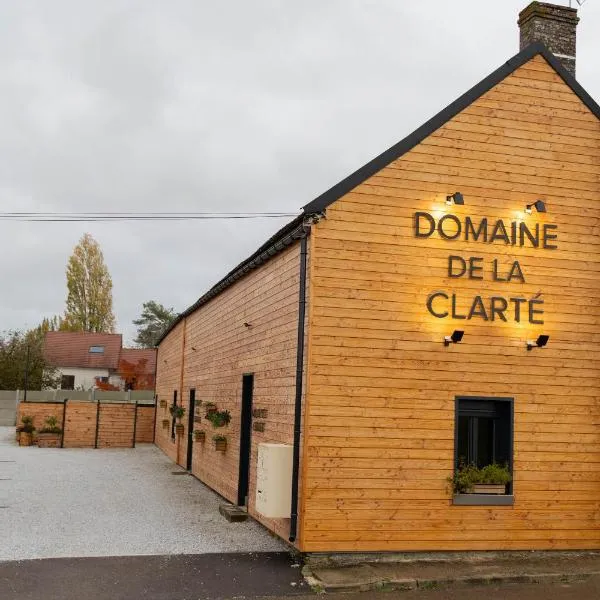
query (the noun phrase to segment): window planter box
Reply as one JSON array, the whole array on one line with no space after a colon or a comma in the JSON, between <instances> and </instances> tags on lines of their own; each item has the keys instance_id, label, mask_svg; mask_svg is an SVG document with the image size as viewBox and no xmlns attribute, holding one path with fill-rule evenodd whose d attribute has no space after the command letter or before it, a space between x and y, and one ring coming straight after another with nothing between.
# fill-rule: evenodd
<instances>
[{"instance_id":1,"label":"window planter box","mask_svg":"<svg viewBox=\"0 0 600 600\"><path fill-rule=\"evenodd\" d=\"M474 494L500 495L506 495L506 484L474 484L472 492Z\"/></svg>"},{"instance_id":2,"label":"window planter box","mask_svg":"<svg viewBox=\"0 0 600 600\"><path fill-rule=\"evenodd\" d=\"M507 494L478 494L469 493L465 494L454 494L452 501L452 505L463 506L507 506L514 505L514 496Z\"/></svg>"},{"instance_id":3,"label":"window planter box","mask_svg":"<svg viewBox=\"0 0 600 600\"><path fill-rule=\"evenodd\" d=\"M163 419L162 421L162 425L163 429L168 429L170 421L167 419Z\"/></svg>"}]
</instances>

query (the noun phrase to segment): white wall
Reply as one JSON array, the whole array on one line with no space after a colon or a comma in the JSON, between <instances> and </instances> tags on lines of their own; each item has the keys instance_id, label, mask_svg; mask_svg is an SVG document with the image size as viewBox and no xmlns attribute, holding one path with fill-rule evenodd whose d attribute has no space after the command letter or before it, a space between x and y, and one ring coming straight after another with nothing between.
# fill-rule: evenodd
<instances>
[{"instance_id":1,"label":"white wall","mask_svg":"<svg viewBox=\"0 0 600 600\"><path fill-rule=\"evenodd\" d=\"M74 388L77 389L83 389L88 390L94 387L96 383L95 378L98 377L108 377L109 373L108 369L74 368L76 367L63 367L58 369L61 375L71 375L75 377ZM114 381L109 380L111 384Z\"/></svg>"}]
</instances>

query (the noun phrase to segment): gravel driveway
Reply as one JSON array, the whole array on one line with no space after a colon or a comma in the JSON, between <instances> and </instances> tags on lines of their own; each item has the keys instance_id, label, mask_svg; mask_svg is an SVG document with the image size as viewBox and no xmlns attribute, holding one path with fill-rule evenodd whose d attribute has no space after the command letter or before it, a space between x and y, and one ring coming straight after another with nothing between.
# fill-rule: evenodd
<instances>
[{"instance_id":1,"label":"gravel driveway","mask_svg":"<svg viewBox=\"0 0 600 600\"><path fill-rule=\"evenodd\" d=\"M256 522L228 523L217 511L223 500L192 476L173 474L178 468L153 445L141 445L134 449L104 449L100 450L20 448L14 444L14 428L2 427L0 434L0 560L13 560L58 557L106 556L281 551L288 548Z\"/></svg>"}]
</instances>

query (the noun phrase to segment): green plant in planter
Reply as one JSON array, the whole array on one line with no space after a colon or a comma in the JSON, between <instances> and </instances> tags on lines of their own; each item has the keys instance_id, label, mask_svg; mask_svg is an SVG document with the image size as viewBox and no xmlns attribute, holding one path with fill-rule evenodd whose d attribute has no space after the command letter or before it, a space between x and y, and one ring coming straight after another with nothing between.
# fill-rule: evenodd
<instances>
[{"instance_id":1,"label":"green plant in planter","mask_svg":"<svg viewBox=\"0 0 600 600\"><path fill-rule=\"evenodd\" d=\"M54 416L48 416L45 420L45 424L43 428L38 432L42 434L48 433L51 434L61 434L62 430L58 423L58 419Z\"/></svg>"},{"instance_id":2,"label":"green plant in planter","mask_svg":"<svg viewBox=\"0 0 600 600\"><path fill-rule=\"evenodd\" d=\"M18 440L20 446L31 446L33 442L33 435L35 428L33 425L33 418L29 416L23 416L21 420L22 424L19 429L19 435Z\"/></svg>"},{"instance_id":3,"label":"green plant in planter","mask_svg":"<svg viewBox=\"0 0 600 600\"><path fill-rule=\"evenodd\" d=\"M212 424L216 428L225 426L229 424L231 420L231 416L229 410L224 410L222 411L217 411L207 414L206 417Z\"/></svg>"},{"instance_id":4,"label":"green plant in planter","mask_svg":"<svg viewBox=\"0 0 600 600\"><path fill-rule=\"evenodd\" d=\"M178 405L172 404L169 409L170 414L177 420L179 421L184 417L186 410L184 407Z\"/></svg>"},{"instance_id":5,"label":"green plant in planter","mask_svg":"<svg viewBox=\"0 0 600 600\"><path fill-rule=\"evenodd\" d=\"M21 418L22 425L19 428L21 432L32 434L35 430L35 428L33 424L33 418L30 416L26 416L26 415Z\"/></svg>"},{"instance_id":6,"label":"green plant in planter","mask_svg":"<svg viewBox=\"0 0 600 600\"><path fill-rule=\"evenodd\" d=\"M462 494L471 492L476 484L491 484L506 485L512 481L512 477L507 464L503 466L495 463L478 469L477 465L460 463L453 476L448 477L448 482L451 484L453 492L457 494Z\"/></svg>"},{"instance_id":7,"label":"green plant in planter","mask_svg":"<svg viewBox=\"0 0 600 600\"><path fill-rule=\"evenodd\" d=\"M208 419L210 414L211 414L217 411L217 406L215 403L209 402L205 404L206 418Z\"/></svg>"}]
</instances>

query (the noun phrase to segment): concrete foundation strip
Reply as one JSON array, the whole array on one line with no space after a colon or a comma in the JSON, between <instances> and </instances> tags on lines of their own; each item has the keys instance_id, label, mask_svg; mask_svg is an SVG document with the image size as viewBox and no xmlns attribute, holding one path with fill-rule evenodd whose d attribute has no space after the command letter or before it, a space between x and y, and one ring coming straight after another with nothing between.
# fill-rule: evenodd
<instances>
[{"instance_id":1,"label":"concrete foundation strip","mask_svg":"<svg viewBox=\"0 0 600 600\"><path fill-rule=\"evenodd\" d=\"M453 577L427 578L370 577L365 573L364 579L353 578L343 582L325 582L315 575L309 567L304 567L302 572L307 584L316 592L354 592L383 590L388 591L400 590L430 589L452 585L528 584L574 583L583 581L595 576L600 576L600 570L592 570L584 572L520 573L519 574L495 573Z\"/></svg>"}]
</instances>

